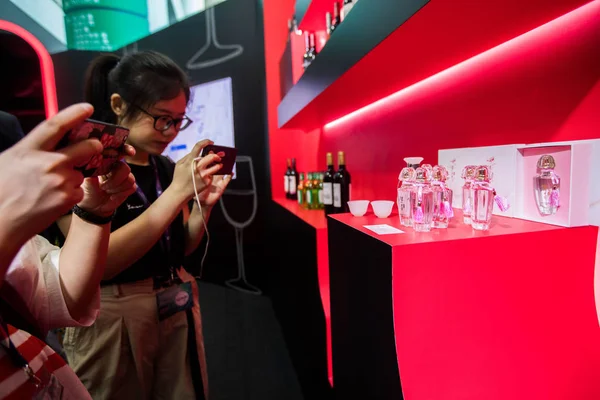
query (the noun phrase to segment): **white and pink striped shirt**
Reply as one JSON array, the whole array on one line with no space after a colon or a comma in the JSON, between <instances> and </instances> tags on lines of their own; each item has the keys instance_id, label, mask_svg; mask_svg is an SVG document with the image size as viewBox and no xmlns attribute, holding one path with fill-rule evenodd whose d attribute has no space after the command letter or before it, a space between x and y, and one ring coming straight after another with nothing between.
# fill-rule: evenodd
<instances>
[{"instance_id":1,"label":"white and pink striped shirt","mask_svg":"<svg viewBox=\"0 0 600 400\"><path fill-rule=\"evenodd\" d=\"M26 332L9 325L0 324L0 389L0 399L27 399L31 398L50 399L91 399L90 395L72 370L63 359L41 340ZM59 272L60 249L52 245L42 237L36 236L24 245L11 264L4 278L5 284L9 284L14 288L29 311L39 325L41 331L45 333L50 329L68 326L90 326L98 316L100 302L99 287L95 302L89 305L87 315L79 320L74 320L69 313L61 288ZM42 391L37 389L33 381L23 368L15 363L14 358L9 355L10 349L8 338L20 355L29 365L32 371L42 382Z\"/></svg>"}]
</instances>

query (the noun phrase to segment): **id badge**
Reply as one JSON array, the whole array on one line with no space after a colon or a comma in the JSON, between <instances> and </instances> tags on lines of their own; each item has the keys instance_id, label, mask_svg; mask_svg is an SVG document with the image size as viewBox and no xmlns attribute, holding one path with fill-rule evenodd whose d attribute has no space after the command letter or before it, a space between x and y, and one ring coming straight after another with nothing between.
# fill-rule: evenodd
<instances>
[{"instance_id":1,"label":"id badge","mask_svg":"<svg viewBox=\"0 0 600 400\"><path fill-rule=\"evenodd\" d=\"M193 298L191 282L187 282L172 286L161 292L156 294L159 322L166 319L181 311L187 310L193 308Z\"/></svg>"}]
</instances>

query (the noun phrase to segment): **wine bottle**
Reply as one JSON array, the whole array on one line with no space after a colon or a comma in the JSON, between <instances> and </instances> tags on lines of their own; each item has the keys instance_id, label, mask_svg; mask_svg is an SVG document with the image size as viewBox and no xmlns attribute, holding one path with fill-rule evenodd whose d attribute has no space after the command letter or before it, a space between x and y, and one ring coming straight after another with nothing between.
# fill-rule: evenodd
<instances>
[{"instance_id":1,"label":"wine bottle","mask_svg":"<svg viewBox=\"0 0 600 400\"><path fill-rule=\"evenodd\" d=\"M291 164L291 159L287 158L287 169L284 175L284 185L285 195L287 199L291 198L290 195L290 184Z\"/></svg>"},{"instance_id":2,"label":"wine bottle","mask_svg":"<svg viewBox=\"0 0 600 400\"><path fill-rule=\"evenodd\" d=\"M305 207L305 199L304 178L304 174L300 172L300 178L299 183L297 189L297 199L298 203L301 207Z\"/></svg>"},{"instance_id":3,"label":"wine bottle","mask_svg":"<svg viewBox=\"0 0 600 400\"><path fill-rule=\"evenodd\" d=\"M352 8L356 3L356 0L344 0L341 13L341 20L344 21L344 19L345 19Z\"/></svg>"},{"instance_id":4,"label":"wine bottle","mask_svg":"<svg viewBox=\"0 0 600 400\"><path fill-rule=\"evenodd\" d=\"M333 179L335 172L333 165L333 158L332 153L326 153L327 165L327 169L324 174L323 181L323 202L325 210L326 215L334 213L333 200Z\"/></svg>"},{"instance_id":5,"label":"wine bottle","mask_svg":"<svg viewBox=\"0 0 600 400\"><path fill-rule=\"evenodd\" d=\"M333 181L333 187L334 213L345 213L350 211L347 203L351 198L351 177L346 168L345 155L343 151L339 151L338 154L338 171L334 174Z\"/></svg>"},{"instance_id":6,"label":"wine bottle","mask_svg":"<svg viewBox=\"0 0 600 400\"><path fill-rule=\"evenodd\" d=\"M338 1L336 0L334 3L334 13L333 20L331 26L331 32L332 34L335 30L340 24L341 23L340 8Z\"/></svg>"},{"instance_id":7,"label":"wine bottle","mask_svg":"<svg viewBox=\"0 0 600 400\"><path fill-rule=\"evenodd\" d=\"M311 209L316 209L314 210L320 209L319 194L320 189L319 174L317 173L313 173L312 185L311 190L312 205Z\"/></svg>"},{"instance_id":8,"label":"wine bottle","mask_svg":"<svg viewBox=\"0 0 600 400\"><path fill-rule=\"evenodd\" d=\"M306 70L311 63L312 61L310 38L310 33L307 31L304 32L305 38L305 52L303 55L303 69Z\"/></svg>"},{"instance_id":9,"label":"wine bottle","mask_svg":"<svg viewBox=\"0 0 600 400\"><path fill-rule=\"evenodd\" d=\"M315 59L317 54L316 45L316 38L314 33L311 33L310 36L310 62L312 63Z\"/></svg>"},{"instance_id":10,"label":"wine bottle","mask_svg":"<svg viewBox=\"0 0 600 400\"><path fill-rule=\"evenodd\" d=\"M324 208L323 197L323 173L319 173L318 176L318 209L322 209Z\"/></svg>"},{"instance_id":11,"label":"wine bottle","mask_svg":"<svg viewBox=\"0 0 600 400\"><path fill-rule=\"evenodd\" d=\"M312 173L308 173L307 178L304 185L305 193L305 207L308 209L312 209L313 198L312 187L312 182L313 180Z\"/></svg>"},{"instance_id":12,"label":"wine bottle","mask_svg":"<svg viewBox=\"0 0 600 400\"><path fill-rule=\"evenodd\" d=\"M290 198L294 200L297 200L297 193L298 177L299 177L298 173L296 169L296 159L292 157L292 164L291 171L289 177Z\"/></svg>"},{"instance_id":13,"label":"wine bottle","mask_svg":"<svg viewBox=\"0 0 600 400\"><path fill-rule=\"evenodd\" d=\"M330 12L327 12L326 15L326 25L327 39L329 39L331 35L332 31L332 17Z\"/></svg>"}]
</instances>

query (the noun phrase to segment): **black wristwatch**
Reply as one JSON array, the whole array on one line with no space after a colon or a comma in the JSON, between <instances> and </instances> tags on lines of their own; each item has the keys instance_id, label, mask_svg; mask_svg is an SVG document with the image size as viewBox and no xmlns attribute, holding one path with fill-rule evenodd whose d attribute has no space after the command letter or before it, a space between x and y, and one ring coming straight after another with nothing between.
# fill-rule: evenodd
<instances>
[{"instance_id":1,"label":"black wristwatch","mask_svg":"<svg viewBox=\"0 0 600 400\"><path fill-rule=\"evenodd\" d=\"M114 213L107 217L100 216L82 209L77 205L75 205L72 210L75 215L88 222L94 224L98 225L102 225L110 223L113 219Z\"/></svg>"}]
</instances>

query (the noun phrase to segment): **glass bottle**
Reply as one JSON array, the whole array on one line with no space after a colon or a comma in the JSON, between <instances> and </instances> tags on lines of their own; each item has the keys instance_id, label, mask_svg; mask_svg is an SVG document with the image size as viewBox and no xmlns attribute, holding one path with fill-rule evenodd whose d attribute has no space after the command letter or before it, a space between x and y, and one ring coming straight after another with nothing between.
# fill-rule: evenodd
<instances>
[{"instance_id":1,"label":"glass bottle","mask_svg":"<svg viewBox=\"0 0 600 400\"><path fill-rule=\"evenodd\" d=\"M312 185L313 179L313 174L311 173L307 173L307 177L304 184L305 196L305 204L306 208L311 209L313 208L313 183Z\"/></svg>"},{"instance_id":2,"label":"glass bottle","mask_svg":"<svg viewBox=\"0 0 600 400\"><path fill-rule=\"evenodd\" d=\"M415 171L412 167L404 167L399 176L399 180L397 190L397 203L400 220L402 226L412 227L411 198L411 192L414 187Z\"/></svg>"},{"instance_id":3,"label":"glass bottle","mask_svg":"<svg viewBox=\"0 0 600 400\"><path fill-rule=\"evenodd\" d=\"M480 166L475 168L475 172L471 186L472 202L473 207L471 217L471 224L474 230L488 230L490 226L493 210L494 202L496 195L494 188L490 184L490 179L489 168L486 166Z\"/></svg>"},{"instance_id":4,"label":"glass bottle","mask_svg":"<svg viewBox=\"0 0 600 400\"><path fill-rule=\"evenodd\" d=\"M447 228L449 221L453 216L452 201L453 191L447 187L445 183L448 176L448 172L444 166L435 166L433 168L432 185L431 183L434 199L433 204L434 205L432 227L435 228Z\"/></svg>"},{"instance_id":5,"label":"glass bottle","mask_svg":"<svg viewBox=\"0 0 600 400\"><path fill-rule=\"evenodd\" d=\"M423 160L423 158L421 157L407 157L403 159L406 163L407 165L405 166L410 167L411 167L414 169L418 168Z\"/></svg>"},{"instance_id":6,"label":"glass bottle","mask_svg":"<svg viewBox=\"0 0 600 400\"><path fill-rule=\"evenodd\" d=\"M304 173L300 173L300 178L299 183L297 187L297 198L298 204L302 207L306 206L305 205L305 201L304 182Z\"/></svg>"},{"instance_id":7,"label":"glass bottle","mask_svg":"<svg viewBox=\"0 0 600 400\"><path fill-rule=\"evenodd\" d=\"M536 203L539 211L542 216L546 216L555 214L560 206L560 178L555 172L555 159L550 155L542 155L537 163L537 173L533 179L533 184Z\"/></svg>"},{"instance_id":8,"label":"glass bottle","mask_svg":"<svg viewBox=\"0 0 600 400\"><path fill-rule=\"evenodd\" d=\"M472 195L471 188L473 181L474 175L476 170L476 166L468 165L463 168L461 175L465 182L462 188L462 199L463 221L465 224L469 225L471 224L472 204Z\"/></svg>"},{"instance_id":9,"label":"glass bottle","mask_svg":"<svg viewBox=\"0 0 600 400\"><path fill-rule=\"evenodd\" d=\"M320 196L320 174L316 173L313 173L312 186L311 201L312 199L311 209L320 209L321 207L322 193Z\"/></svg>"},{"instance_id":10,"label":"glass bottle","mask_svg":"<svg viewBox=\"0 0 600 400\"><path fill-rule=\"evenodd\" d=\"M324 199L323 184L324 174L320 172L318 179L319 188L318 189L318 195L319 209L324 209Z\"/></svg>"},{"instance_id":11,"label":"glass bottle","mask_svg":"<svg viewBox=\"0 0 600 400\"><path fill-rule=\"evenodd\" d=\"M433 216L433 192L431 188L431 174L427 169L419 167L415 171L415 177L414 188L411 192L411 204L413 224L414 230L418 232L430 232Z\"/></svg>"}]
</instances>

